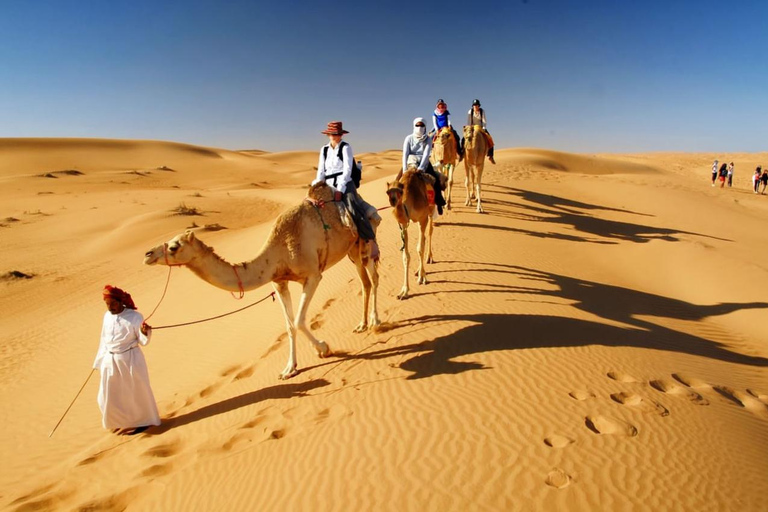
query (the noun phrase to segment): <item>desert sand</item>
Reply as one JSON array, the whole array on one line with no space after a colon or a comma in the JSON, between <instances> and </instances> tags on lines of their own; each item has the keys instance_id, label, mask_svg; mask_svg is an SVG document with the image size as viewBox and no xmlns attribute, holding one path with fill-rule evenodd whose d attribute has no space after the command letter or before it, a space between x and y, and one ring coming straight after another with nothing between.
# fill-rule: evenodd
<instances>
[{"instance_id":1,"label":"desert sand","mask_svg":"<svg viewBox=\"0 0 768 512\"><path fill-rule=\"evenodd\" d=\"M91 378L55 433L48 436L90 373L105 308L100 293L106 283L126 288L146 316L159 304L169 269L142 264L144 252L189 228L231 263L253 259L279 213L302 200L317 163L317 152L234 151L166 142L86 139L0 139L0 415L0 510L340 510L613 510L764 510L768 484L768 196L751 192L750 176L756 165L768 165L768 153L572 154L540 149L501 149L483 176L485 215L464 206L463 163L457 167L453 209L439 219L433 242L435 263L428 266L426 286L411 282L411 298L395 300L402 284L401 238L390 211L382 209L379 308L381 327L358 335L352 332L359 319L360 294L354 266L346 260L327 270L308 313L315 334L330 345L334 356L321 360L299 335L299 375L285 381L276 379L287 358L285 323L278 304L270 300L220 320L157 331L144 351L163 424L133 437L104 431L96 401L98 379ZM241 302L182 268L173 268L165 297L149 323L162 326L224 314L270 295L270 285L247 293ZM386 207L386 184L399 170L399 150L356 155L364 162L363 196L376 207ZM734 188L710 187L710 168L713 159L736 162Z\"/></svg>"}]
</instances>

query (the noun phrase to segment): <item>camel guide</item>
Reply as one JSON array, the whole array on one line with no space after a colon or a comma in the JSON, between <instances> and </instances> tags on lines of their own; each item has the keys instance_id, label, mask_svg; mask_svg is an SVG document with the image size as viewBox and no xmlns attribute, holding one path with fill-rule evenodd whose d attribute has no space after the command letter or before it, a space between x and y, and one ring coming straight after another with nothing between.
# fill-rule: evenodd
<instances>
[{"instance_id":1,"label":"camel guide","mask_svg":"<svg viewBox=\"0 0 768 512\"><path fill-rule=\"evenodd\" d=\"M145 324L142 314L138 312L130 294L119 288L108 285L103 289L103 299L107 309L104 315L99 348L93 365L93 369L99 369L101 375L98 401L103 417L103 427L118 433L133 434L140 433L150 426L161 423L155 400L150 385L148 371L145 359L139 346L148 344L151 338L151 327Z\"/></svg>"}]
</instances>

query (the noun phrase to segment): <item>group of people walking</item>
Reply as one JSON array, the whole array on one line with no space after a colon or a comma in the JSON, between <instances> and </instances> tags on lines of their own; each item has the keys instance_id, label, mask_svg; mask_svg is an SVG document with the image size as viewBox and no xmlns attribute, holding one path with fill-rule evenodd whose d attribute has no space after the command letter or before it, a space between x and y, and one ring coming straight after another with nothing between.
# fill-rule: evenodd
<instances>
[{"instance_id":1,"label":"group of people walking","mask_svg":"<svg viewBox=\"0 0 768 512\"><path fill-rule=\"evenodd\" d=\"M768 168L764 169L758 164L752 177L753 185L753 189L755 194L762 193L760 194L765 194L768 186ZM759 190L762 185L762 191Z\"/></svg>"},{"instance_id":2,"label":"group of people walking","mask_svg":"<svg viewBox=\"0 0 768 512\"><path fill-rule=\"evenodd\" d=\"M119 288L108 285L104 288L103 297L107 310L104 315L99 348L93 366L101 375L98 403L102 413L103 426L116 432L130 434L142 432L151 425L160 425L160 417L150 385L146 363L140 348L151 340L152 329L137 310L130 294ZM371 221L378 217L377 209L362 199L358 191L362 163L355 161L351 146L342 138L347 132L340 121L331 121L321 133L328 136L329 142L321 148L314 184L324 181L335 188L340 194L355 223L361 239L373 244L371 254L374 259L378 259L378 247ZM427 132L425 118L418 117L413 120L412 131L404 138L401 174L412 166L434 178L435 202L439 215L445 203L440 180L429 159L434 139L443 128L449 128L455 137L460 161L464 156L464 142L453 128L446 102L439 98L432 116L432 131ZM476 125L481 127L489 142L488 159L494 164L492 139L486 129L487 119L479 100L475 99L467 115L467 125Z\"/></svg>"},{"instance_id":3,"label":"group of people walking","mask_svg":"<svg viewBox=\"0 0 768 512\"><path fill-rule=\"evenodd\" d=\"M716 158L713 163L712 168L712 186L714 187L719 177L719 179L721 188L723 188L727 181L728 187L732 187L734 167L734 162L727 163L723 163L718 168L719 162Z\"/></svg>"},{"instance_id":4,"label":"group of people walking","mask_svg":"<svg viewBox=\"0 0 768 512\"><path fill-rule=\"evenodd\" d=\"M732 187L734 170L734 162L724 163L721 164L716 158L712 165L712 174L711 178L713 188L718 180L722 189L727 182L728 187ZM765 194L768 183L768 169L764 169L758 164L752 177L752 183L754 194L760 193Z\"/></svg>"}]
</instances>

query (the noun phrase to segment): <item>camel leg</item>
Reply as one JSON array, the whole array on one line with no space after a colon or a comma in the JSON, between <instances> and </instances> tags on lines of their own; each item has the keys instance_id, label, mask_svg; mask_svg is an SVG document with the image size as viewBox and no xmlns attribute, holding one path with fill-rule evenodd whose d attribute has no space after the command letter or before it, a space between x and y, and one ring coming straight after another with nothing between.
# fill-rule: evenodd
<instances>
[{"instance_id":1,"label":"camel leg","mask_svg":"<svg viewBox=\"0 0 768 512\"><path fill-rule=\"evenodd\" d=\"M308 277L303 285L302 294L299 302L299 306L295 324L298 330L305 334L317 352L319 357L325 357L331 354L329 346L323 341L319 341L312 333L306 325L306 315L308 307L317 288L322 278L322 273Z\"/></svg>"},{"instance_id":2,"label":"camel leg","mask_svg":"<svg viewBox=\"0 0 768 512\"><path fill-rule=\"evenodd\" d=\"M274 287L277 292L280 303L282 307L286 323L286 328L289 340L289 357L286 366L279 376L280 379L288 379L298 373L297 367L296 346L295 338L296 336L296 329L293 320L293 315L290 292L286 282L273 283Z\"/></svg>"},{"instance_id":3,"label":"camel leg","mask_svg":"<svg viewBox=\"0 0 768 512\"><path fill-rule=\"evenodd\" d=\"M370 263L370 258L364 257L363 253L365 250L365 242L358 242L358 258L355 264L360 282L361 281L363 302L362 318L361 322L356 326L353 332L357 333L366 331L368 327L368 311L371 286L371 281L367 273L367 269L363 262L367 262Z\"/></svg>"},{"instance_id":4,"label":"camel leg","mask_svg":"<svg viewBox=\"0 0 768 512\"><path fill-rule=\"evenodd\" d=\"M370 302L370 313L369 328L375 328L381 324L377 310L377 293L379 281L378 268L378 263L371 260L369 260L366 269L371 285L369 292Z\"/></svg>"},{"instance_id":5,"label":"camel leg","mask_svg":"<svg viewBox=\"0 0 768 512\"><path fill-rule=\"evenodd\" d=\"M481 195L481 182L482 174L483 170L481 166L478 166L475 185L477 205L476 212L479 213L485 213L482 206Z\"/></svg>"},{"instance_id":6,"label":"camel leg","mask_svg":"<svg viewBox=\"0 0 768 512\"><path fill-rule=\"evenodd\" d=\"M434 221L432 216L430 214L428 221L426 232L426 257L425 259L427 263L432 264L434 263L434 260L432 250L432 237L434 226ZM426 277L425 282L426 284Z\"/></svg>"},{"instance_id":7,"label":"camel leg","mask_svg":"<svg viewBox=\"0 0 768 512\"><path fill-rule=\"evenodd\" d=\"M448 177L446 191L446 209L451 211L451 194L453 182L454 164L449 164L445 167L447 167L448 173Z\"/></svg>"},{"instance_id":8,"label":"camel leg","mask_svg":"<svg viewBox=\"0 0 768 512\"><path fill-rule=\"evenodd\" d=\"M409 292L409 275L408 277L410 259L408 247L408 236L407 225L400 224L400 228L402 236L403 245L402 252L404 271L404 283L402 288L397 297L400 300L407 299Z\"/></svg>"},{"instance_id":9,"label":"camel leg","mask_svg":"<svg viewBox=\"0 0 768 512\"><path fill-rule=\"evenodd\" d=\"M419 222L420 236L417 250L419 255L419 265L417 273L418 275L418 284L427 284L425 268L426 236L426 229L429 221L429 217L426 220Z\"/></svg>"},{"instance_id":10,"label":"camel leg","mask_svg":"<svg viewBox=\"0 0 768 512\"><path fill-rule=\"evenodd\" d=\"M471 176L472 170L468 162L467 156L465 154L465 185L466 195L465 206L471 206L471 199L472 181Z\"/></svg>"}]
</instances>

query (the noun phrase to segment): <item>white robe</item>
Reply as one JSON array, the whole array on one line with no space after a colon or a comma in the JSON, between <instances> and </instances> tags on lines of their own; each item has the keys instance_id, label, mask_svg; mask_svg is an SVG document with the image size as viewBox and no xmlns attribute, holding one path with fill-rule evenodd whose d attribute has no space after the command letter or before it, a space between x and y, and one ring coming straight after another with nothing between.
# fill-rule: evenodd
<instances>
[{"instance_id":1,"label":"white robe","mask_svg":"<svg viewBox=\"0 0 768 512\"><path fill-rule=\"evenodd\" d=\"M161 424L157 406L150 385L148 371L145 359L139 345L145 345L149 343L151 336L146 336L139 331L144 318L138 311L126 308L120 313L115 315L107 311L104 316L99 349L93 365L93 369L99 369L101 373L98 403L103 415L103 426L108 429L123 428L131 428Z\"/></svg>"}]
</instances>

